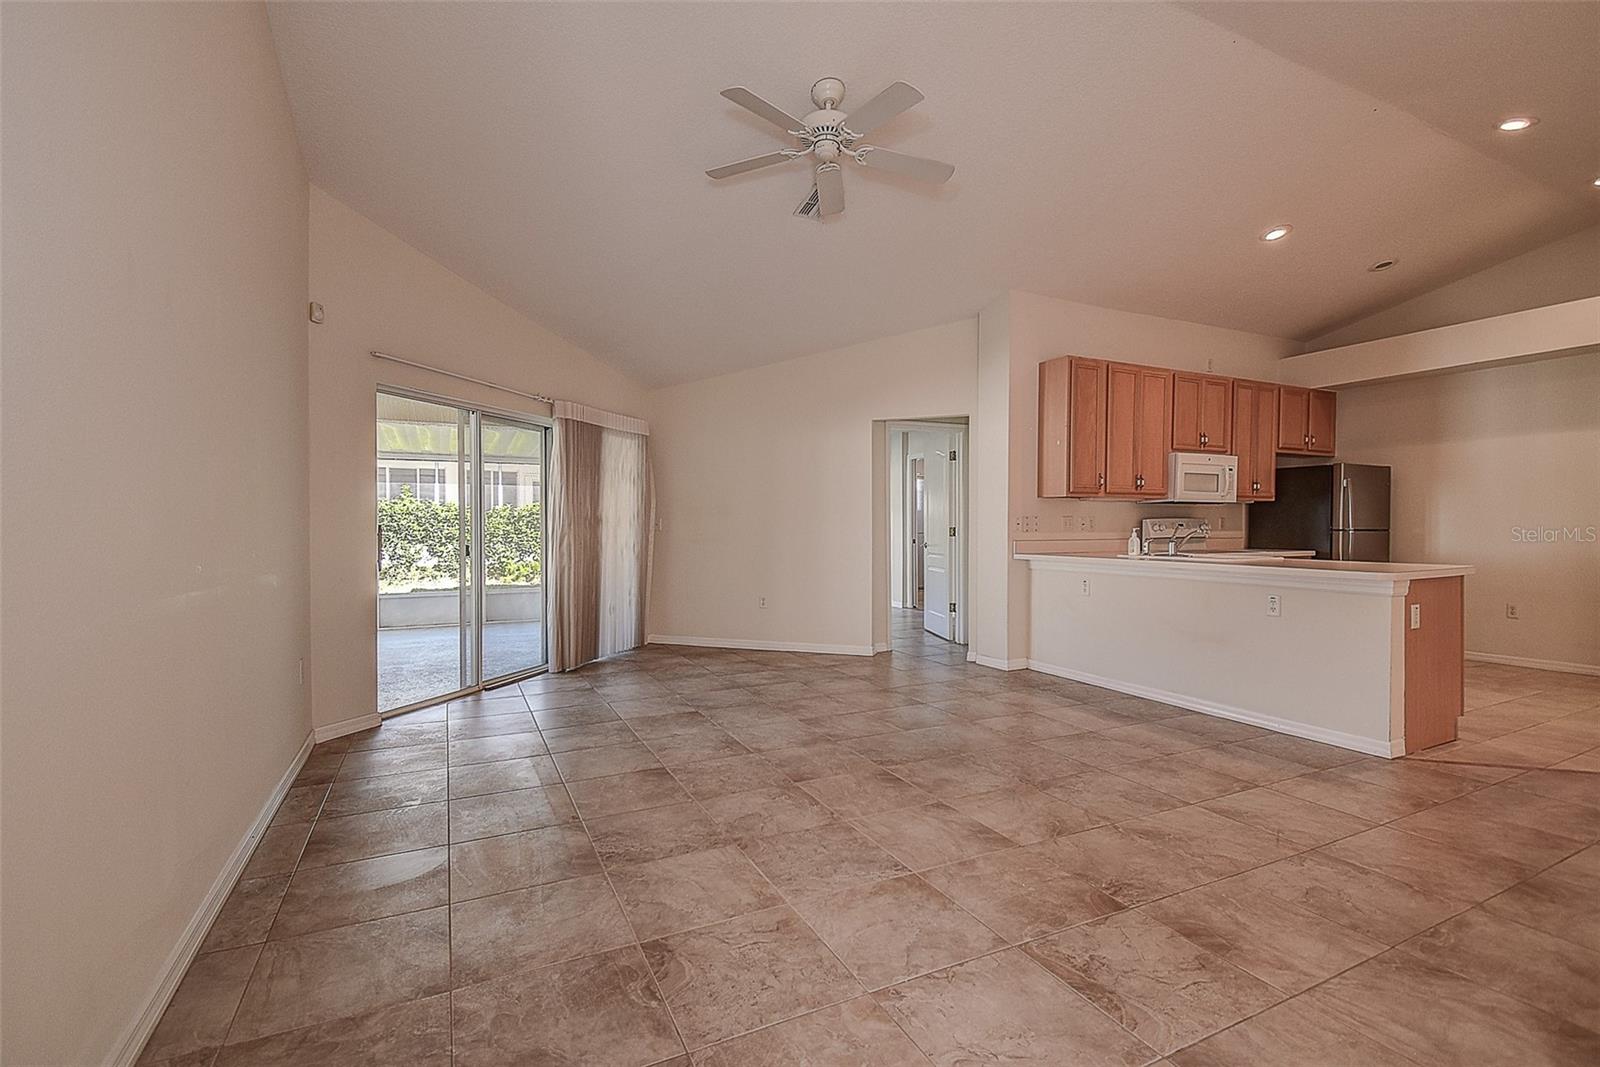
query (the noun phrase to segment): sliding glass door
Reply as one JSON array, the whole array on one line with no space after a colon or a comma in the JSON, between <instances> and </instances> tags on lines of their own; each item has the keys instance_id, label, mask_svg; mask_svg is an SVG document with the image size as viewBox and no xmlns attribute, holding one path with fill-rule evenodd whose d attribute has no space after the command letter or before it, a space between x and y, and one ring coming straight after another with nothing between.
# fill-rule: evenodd
<instances>
[{"instance_id":1,"label":"sliding glass door","mask_svg":"<svg viewBox=\"0 0 1600 1067\"><path fill-rule=\"evenodd\" d=\"M538 671L547 663L544 617L544 501L548 427L543 424L422 397L382 391L377 397L378 711L387 713L433 703Z\"/></svg>"}]
</instances>

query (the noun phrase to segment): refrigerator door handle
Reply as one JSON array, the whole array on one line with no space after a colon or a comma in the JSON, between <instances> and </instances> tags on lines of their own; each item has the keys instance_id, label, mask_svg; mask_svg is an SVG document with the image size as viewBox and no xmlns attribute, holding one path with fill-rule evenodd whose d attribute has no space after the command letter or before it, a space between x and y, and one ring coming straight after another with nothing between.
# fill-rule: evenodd
<instances>
[{"instance_id":1,"label":"refrigerator door handle","mask_svg":"<svg viewBox=\"0 0 1600 1067\"><path fill-rule=\"evenodd\" d=\"M1341 479L1341 494L1343 498L1341 509L1343 513L1343 522L1338 525L1345 529L1359 529L1358 525L1353 514L1353 495L1351 491L1349 478L1345 477Z\"/></svg>"}]
</instances>

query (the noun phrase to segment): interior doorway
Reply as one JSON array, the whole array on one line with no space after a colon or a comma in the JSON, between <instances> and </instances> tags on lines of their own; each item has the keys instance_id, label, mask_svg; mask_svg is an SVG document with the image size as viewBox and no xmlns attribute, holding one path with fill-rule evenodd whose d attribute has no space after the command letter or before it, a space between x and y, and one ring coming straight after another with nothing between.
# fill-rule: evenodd
<instances>
[{"instance_id":1,"label":"interior doorway","mask_svg":"<svg viewBox=\"0 0 1600 1067\"><path fill-rule=\"evenodd\" d=\"M436 398L383 390L377 394L377 609L378 712L389 715L537 673L547 665L545 554L545 499L549 430L547 421L486 411Z\"/></svg>"},{"instance_id":2,"label":"interior doorway","mask_svg":"<svg viewBox=\"0 0 1600 1067\"><path fill-rule=\"evenodd\" d=\"M886 423L885 438L887 498L886 507L887 523L891 646L912 630L958 646L966 643L965 616L966 461L967 433L965 418L897 421Z\"/></svg>"}]
</instances>

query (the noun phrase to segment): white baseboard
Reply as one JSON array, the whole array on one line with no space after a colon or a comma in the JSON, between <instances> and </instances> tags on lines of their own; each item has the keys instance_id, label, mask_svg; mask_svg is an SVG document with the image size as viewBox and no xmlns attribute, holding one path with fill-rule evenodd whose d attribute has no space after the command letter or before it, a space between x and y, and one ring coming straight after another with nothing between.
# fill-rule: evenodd
<instances>
[{"instance_id":1,"label":"white baseboard","mask_svg":"<svg viewBox=\"0 0 1600 1067\"><path fill-rule=\"evenodd\" d=\"M249 830L229 858L192 916L166 962L157 983L146 1000L144 1008L129 1027L111 1063L118 1067L131 1067L137 1060L171 1000L180 982L247 863L254 849L312 750L313 736L308 734L299 752L270 794Z\"/></svg>"},{"instance_id":2,"label":"white baseboard","mask_svg":"<svg viewBox=\"0 0 1600 1067\"><path fill-rule=\"evenodd\" d=\"M892 647L892 645L888 643L875 643L873 647L874 654L890 651Z\"/></svg>"},{"instance_id":3,"label":"white baseboard","mask_svg":"<svg viewBox=\"0 0 1600 1067\"><path fill-rule=\"evenodd\" d=\"M1404 742L1356 735L1274 717L1137 684L1031 660L1029 667L1042 673L1083 682L1100 687L1181 707L1204 714L1239 722L1371 755L1393 758L1404 754Z\"/></svg>"},{"instance_id":4,"label":"white baseboard","mask_svg":"<svg viewBox=\"0 0 1600 1067\"><path fill-rule=\"evenodd\" d=\"M353 717L316 727L313 734L315 743L321 743L356 732L377 727L382 721L380 713L375 712Z\"/></svg>"},{"instance_id":5,"label":"white baseboard","mask_svg":"<svg viewBox=\"0 0 1600 1067\"><path fill-rule=\"evenodd\" d=\"M701 647L724 648L740 650L791 652L861 656L872 656L875 648L871 645L850 645L795 642L781 642L731 638L652 634L647 637L648 643Z\"/></svg>"},{"instance_id":6,"label":"white baseboard","mask_svg":"<svg viewBox=\"0 0 1600 1067\"><path fill-rule=\"evenodd\" d=\"M1600 676L1600 665L1520 657L1482 652L1467 651L1464 656L1467 660L1565 673L1593 676Z\"/></svg>"},{"instance_id":7,"label":"white baseboard","mask_svg":"<svg viewBox=\"0 0 1600 1067\"><path fill-rule=\"evenodd\" d=\"M1003 660L996 658L978 655L969 652L969 662L974 662L981 666L1006 671L1012 671L1030 668L1031 662L1026 658Z\"/></svg>"}]
</instances>

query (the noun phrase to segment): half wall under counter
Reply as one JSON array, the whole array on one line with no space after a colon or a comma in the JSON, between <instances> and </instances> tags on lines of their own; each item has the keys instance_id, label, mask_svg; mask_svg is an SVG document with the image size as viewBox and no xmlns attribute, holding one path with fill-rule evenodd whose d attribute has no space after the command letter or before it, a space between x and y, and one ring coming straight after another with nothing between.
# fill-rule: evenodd
<instances>
[{"instance_id":1,"label":"half wall under counter","mask_svg":"<svg viewBox=\"0 0 1600 1067\"><path fill-rule=\"evenodd\" d=\"M1463 697L1462 587L1470 566L1289 559L1212 560L1017 553L1030 567L1031 669L1374 755L1393 757L1454 740Z\"/></svg>"}]
</instances>

